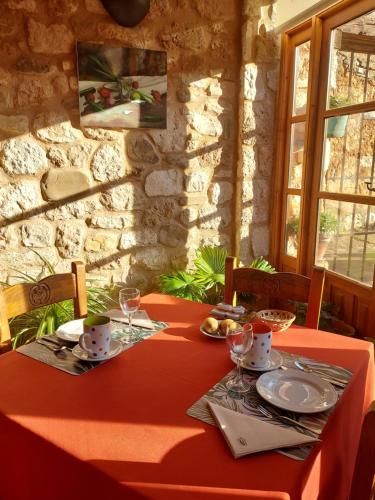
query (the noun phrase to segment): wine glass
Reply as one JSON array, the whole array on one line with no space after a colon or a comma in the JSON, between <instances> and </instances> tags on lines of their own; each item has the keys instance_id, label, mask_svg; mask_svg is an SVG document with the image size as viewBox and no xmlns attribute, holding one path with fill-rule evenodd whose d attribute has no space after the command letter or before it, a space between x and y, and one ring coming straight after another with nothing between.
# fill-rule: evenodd
<instances>
[{"instance_id":1,"label":"wine glass","mask_svg":"<svg viewBox=\"0 0 375 500\"><path fill-rule=\"evenodd\" d=\"M226 385L227 389L235 393L239 393L241 394L247 392L250 388L250 384L243 379L241 364L244 357L251 349L253 341L253 330L251 324L247 324L242 327L238 327L236 330L227 330L226 340L229 348L236 360L237 366L236 375L228 381Z\"/></svg>"},{"instance_id":2,"label":"wine glass","mask_svg":"<svg viewBox=\"0 0 375 500\"><path fill-rule=\"evenodd\" d=\"M133 337L132 322L132 318L134 313L139 309L140 305L140 291L136 288L122 288L119 292L119 303L122 310L124 314L128 317L129 321L129 325L128 336L123 339L126 342L131 342Z\"/></svg>"}]
</instances>

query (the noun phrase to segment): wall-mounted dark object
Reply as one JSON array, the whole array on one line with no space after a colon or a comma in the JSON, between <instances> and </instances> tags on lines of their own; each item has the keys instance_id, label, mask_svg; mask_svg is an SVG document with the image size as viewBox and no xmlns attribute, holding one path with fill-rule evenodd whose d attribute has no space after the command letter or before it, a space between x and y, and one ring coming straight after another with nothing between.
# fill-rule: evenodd
<instances>
[{"instance_id":1,"label":"wall-mounted dark object","mask_svg":"<svg viewBox=\"0 0 375 500\"><path fill-rule=\"evenodd\" d=\"M136 25L146 16L149 11L150 5L150 0L102 0L103 6L116 22L122 26L128 27L132 27Z\"/></svg>"}]
</instances>

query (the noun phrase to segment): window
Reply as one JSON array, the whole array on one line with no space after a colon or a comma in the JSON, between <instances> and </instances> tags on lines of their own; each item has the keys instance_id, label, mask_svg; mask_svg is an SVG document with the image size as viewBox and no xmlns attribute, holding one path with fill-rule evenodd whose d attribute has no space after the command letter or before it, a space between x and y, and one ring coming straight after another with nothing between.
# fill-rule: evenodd
<instances>
[{"instance_id":1,"label":"window","mask_svg":"<svg viewBox=\"0 0 375 500\"><path fill-rule=\"evenodd\" d=\"M332 7L300 26L284 34L279 101L278 134L276 145L275 201L272 233L273 237L272 251L273 260L279 269L310 274L313 265L323 266L328 270L326 299L345 305L345 318L363 331L359 314L366 316L369 312L375 261L375 18L374 2L367 0L357 0Z\"/></svg>"}]
</instances>

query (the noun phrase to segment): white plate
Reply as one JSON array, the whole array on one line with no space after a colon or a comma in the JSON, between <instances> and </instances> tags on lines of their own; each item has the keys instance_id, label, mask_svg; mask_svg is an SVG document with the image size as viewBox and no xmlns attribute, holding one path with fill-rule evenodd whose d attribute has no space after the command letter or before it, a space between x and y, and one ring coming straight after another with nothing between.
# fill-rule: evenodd
<instances>
[{"instance_id":1,"label":"white plate","mask_svg":"<svg viewBox=\"0 0 375 500\"><path fill-rule=\"evenodd\" d=\"M61 339L73 342L78 342L80 337L83 333L83 324L84 318L70 321L60 326L54 333Z\"/></svg>"},{"instance_id":2,"label":"white plate","mask_svg":"<svg viewBox=\"0 0 375 500\"><path fill-rule=\"evenodd\" d=\"M252 371L264 372L274 370L278 368L282 365L283 360L282 356L279 351L275 350L276 349L271 349L269 362L265 366L261 367L253 367L246 358L246 356L241 365L243 368L248 369ZM236 364L236 360L235 356L231 353L231 357L232 361Z\"/></svg>"},{"instance_id":3,"label":"white plate","mask_svg":"<svg viewBox=\"0 0 375 500\"><path fill-rule=\"evenodd\" d=\"M201 325L200 328L201 333L202 333L207 336L218 339L226 339L226 335L221 335L217 332L211 333L206 332L203 328L203 325ZM220 320L219 323L220 325Z\"/></svg>"},{"instance_id":4,"label":"white plate","mask_svg":"<svg viewBox=\"0 0 375 500\"><path fill-rule=\"evenodd\" d=\"M81 348L78 343L72 350L72 354L78 358L82 360L91 361L101 361L110 359L116 356L121 353L123 349L123 345L121 341L112 339L110 343L109 353L105 356L91 357L88 352Z\"/></svg>"},{"instance_id":5,"label":"white plate","mask_svg":"<svg viewBox=\"0 0 375 500\"><path fill-rule=\"evenodd\" d=\"M307 373L294 369L289 369L285 371L272 371L261 375L256 382L256 387L259 394L268 402L280 408L300 413L316 413L327 410L336 404L338 397L337 393L330 383L311 373Z\"/></svg>"}]
</instances>

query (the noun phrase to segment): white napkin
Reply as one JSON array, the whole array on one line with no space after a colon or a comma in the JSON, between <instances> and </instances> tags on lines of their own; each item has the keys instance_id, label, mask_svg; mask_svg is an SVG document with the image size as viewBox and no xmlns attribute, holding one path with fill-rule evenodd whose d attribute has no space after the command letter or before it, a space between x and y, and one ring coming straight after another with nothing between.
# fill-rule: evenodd
<instances>
[{"instance_id":1,"label":"white napkin","mask_svg":"<svg viewBox=\"0 0 375 500\"><path fill-rule=\"evenodd\" d=\"M260 420L254 417L237 412L209 402L209 406L235 458L241 457L245 455L258 452L308 444L319 441L319 439L308 436L289 428L285 428L269 423Z\"/></svg>"},{"instance_id":2,"label":"white napkin","mask_svg":"<svg viewBox=\"0 0 375 500\"><path fill-rule=\"evenodd\" d=\"M133 314L132 323L134 326L138 326L147 329L154 330L154 326L147 313L145 310L138 310ZM116 309L112 309L106 312L100 314L108 317L112 320L128 324L130 319L123 314L122 310Z\"/></svg>"}]
</instances>

